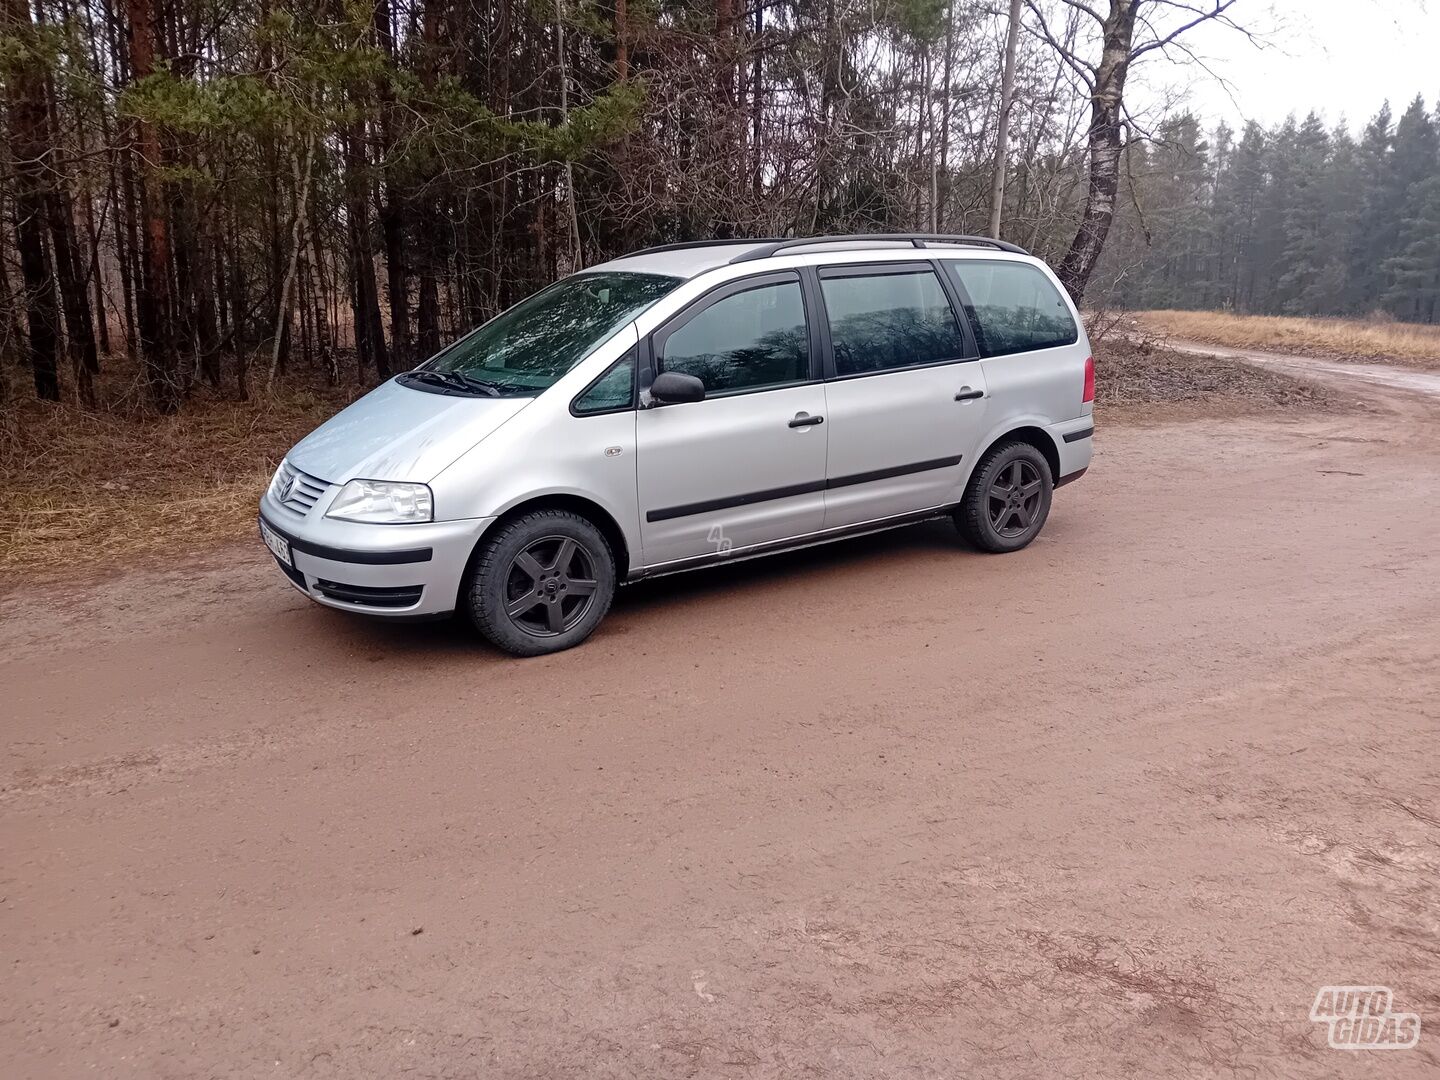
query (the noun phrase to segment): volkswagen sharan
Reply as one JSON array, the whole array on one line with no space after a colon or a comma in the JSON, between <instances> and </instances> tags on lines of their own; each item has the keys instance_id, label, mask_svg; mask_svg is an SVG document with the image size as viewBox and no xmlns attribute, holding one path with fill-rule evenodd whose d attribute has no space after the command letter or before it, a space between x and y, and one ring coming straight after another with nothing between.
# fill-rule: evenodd
<instances>
[{"instance_id":1,"label":"volkswagen sharan","mask_svg":"<svg viewBox=\"0 0 1440 1080\"><path fill-rule=\"evenodd\" d=\"M280 569L295 588L319 604L377 617L431 617L462 610L488 641L516 656L543 655L581 643L598 627L621 583L811 545L933 518L951 517L965 538L983 552L1015 552L1032 542L1046 523L1054 489L1084 475L1092 457L1094 365L1079 314L1047 265L1011 244L974 236L864 236L716 241L655 247L577 272L536 293L352 404L298 443L281 462L260 504L260 532Z\"/></svg>"}]
</instances>

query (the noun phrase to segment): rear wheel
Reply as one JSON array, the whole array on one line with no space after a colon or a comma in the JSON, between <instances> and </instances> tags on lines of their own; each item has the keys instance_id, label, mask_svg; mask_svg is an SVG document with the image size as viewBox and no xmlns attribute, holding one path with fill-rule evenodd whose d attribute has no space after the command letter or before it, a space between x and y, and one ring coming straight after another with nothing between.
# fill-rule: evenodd
<instances>
[{"instance_id":1,"label":"rear wheel","mask_svg":"<svg viewBox=\"0 0 1440 1080\"><path fill-rule=\"evenodd\" d=\"M1016 551L1028 545L1041 531L1049 512L1053 490L1053 478L1048 462L1037 448L1027 442L1011 441L992 449L976 468L956 517L956 523L965 538L981 550L998 553Z\"/></svg>"},{"instance_id":2,"label":"rear wheel","mask_svg":"<svg viewBox=\"0 0 1440 1080\"><path fill-rule=\"evenodd\" d=\"M478 557L469 587L469 608L472 620L481 634L498 647L516 656L536 656L576 646L590 635L605 615L614 596L616 575L613 555L603 535L588 519L567 511L543 510L526 514L500 526L486 541Z\"/></svg>"}]
</instances>

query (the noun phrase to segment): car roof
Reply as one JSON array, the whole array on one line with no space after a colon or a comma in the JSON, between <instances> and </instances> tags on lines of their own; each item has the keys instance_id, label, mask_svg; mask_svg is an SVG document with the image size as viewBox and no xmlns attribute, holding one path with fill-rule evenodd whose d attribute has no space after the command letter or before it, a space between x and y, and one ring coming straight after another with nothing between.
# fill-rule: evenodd
<instances>
[{"instance_id":1,"label":"car roof","mask_svg":"<svg viewBox=\"0 0 1440 1080\"><path fill-rule=\"evenodd\" d=\"M765 242L755 241L740 241L732 244L656 249L634 253L586 268L587 272L612 271L624 271L659 274L686 279L695 277L709 270L726 265L738 254L759 249Z\"/></svg>"},{"instance_id":2,"label":"car roof","mask_svg":"<svg viewBox=\"0 0 1440 1080\"><path fill-rule=\"evenodd\" d=\"M650 248L586 268L587 272L620 271L660 274L689 280L711 270L738 262L754 262L758 271L769 256L825 253L839 255L855 252L891 251L919 256L920 252L971 255L989 258L1001 253L1030 257L1021 247L988 238L939 234L867 234L852 236L704 241Z\"/></svg>"}]
</instances>

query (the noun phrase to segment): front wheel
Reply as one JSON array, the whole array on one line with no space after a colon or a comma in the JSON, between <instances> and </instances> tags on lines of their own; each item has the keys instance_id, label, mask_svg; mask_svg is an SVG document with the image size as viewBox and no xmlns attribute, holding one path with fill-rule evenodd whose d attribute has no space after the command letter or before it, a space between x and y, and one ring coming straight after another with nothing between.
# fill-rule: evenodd
<instances>
[{"instance_id":1,"label":"front wheel","mask_svg":"<svg viewBox=\"0 0 1440 1080\"><path fill-rule=\"evenodd\" d=\"M602 533L588 519L568 511L548 510L526 514L500 526L491 537L487 537L477 559L469 587L469 610L473 622L485 639L514 656L535 656L567 649L585 640L604 618L614 596L616 577L614 558Z\"/></svg>"},{"instance_id":2,"label":"front wheel","mask_svg":"<svg viewBox=\"0 0 1440 1080\"><path fill-rule=\"evenodd\" d=\"M1032 542L1042 529L1051 505L1054 482L1050 467L1042 452L1027 442L1011 441L992 449L976 468L956 515L956 523L965 539L982 550L997 553L1017 551Z\"/></svg>"}]
</instances>

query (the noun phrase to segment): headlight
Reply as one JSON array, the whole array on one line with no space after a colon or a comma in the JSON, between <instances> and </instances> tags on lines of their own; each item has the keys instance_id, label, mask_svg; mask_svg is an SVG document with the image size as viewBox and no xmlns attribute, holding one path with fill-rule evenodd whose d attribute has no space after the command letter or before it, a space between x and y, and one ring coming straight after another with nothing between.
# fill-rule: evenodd
<instances>
[{"instance_id":1,"label":"headlight","mask_svg":"<svg viewBox=\"0 0 1440 1080\"><path fill-rule=\"evenodd\" d=\"M433 520L433 499L431 491L426 484L390 482L356 479L347 483L335 499L326 514L330 518L373 523L403 523L426 522Z\"/></svg>"}]
</instances>

